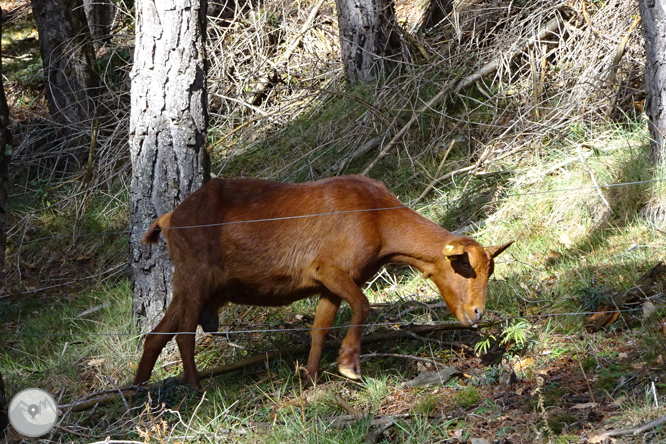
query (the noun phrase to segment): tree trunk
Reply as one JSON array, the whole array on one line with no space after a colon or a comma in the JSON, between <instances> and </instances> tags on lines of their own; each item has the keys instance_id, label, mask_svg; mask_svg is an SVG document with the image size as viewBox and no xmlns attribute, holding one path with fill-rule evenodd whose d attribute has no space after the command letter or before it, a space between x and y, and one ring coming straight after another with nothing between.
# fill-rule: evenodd
<instances>
[{"instance_id":1,"label":"tree trunk","mask_svg":"<svg viewBox=\"0 0 666 444\"><path fill-rule=\"evenodd\" d=\"M96 44L102 43L110 37L111 27L114 20L116 10L115 6L111 0L83 0L85 14L92 38Z\"/></svg>"},{"instance_id":2,"label":"tree trunk","mask_svg":"<svg viewBox=\"0 0 666 444\"><path fill-rule=\"evenodd\" d=\"M346 78L349 83L354 84L372 81L387 71L389 61L383 57L391 55L393 48L391 41L391 30L395 23L395 16L393 2L389 0L336 0L341 48L341 53Z\"/></svg>"},{"instance_id":3,"label":"tree trunk","mask_svg":"<svg viewBox=\"0 0 666 444\"><path fill-rule=\"evenodd\" d=\"M9 111L4 89L2 73L1 54L0 56L0 287L2 287L4 280L4 276L2 272L5 257L6 229L5 224L7 205L7 188L9 157L5 149L11 144L11 134L9 130ZM0 438L4 437L6 429L8 425L7 408L5 396L4 382L0 372ZM2 34L2 11L0 8L0 37Z\"/></svg>"},{"instance_id":4,"label":"tree trunk","mask_svg":"<svg viewBox=\"0 0 666 444\"><path fill-rule=\"evenodd\" d=\"M666 159L666 150L664 146L664 134L666 134L666 66L666 8L666 0L639 0L639 8L642 20L642 28L645 44L646 59L645 78L645 85L647 93L646 103L644 108L649 119L648 124L651 136L652 159L655 164L663 164Z\"/></svg>"},{"instance_id":5,"label":"tree trunk","mask_svg":"<svg viewBox=\"0 0 666 444\"><path fill-rule=\"evenodd\" d=\"M171 286L172 268L164 242L152 247L141 244L141 238L155 218L164 213L172 211L182 200L202 185L209 178L209 162L205 145L205 140L208 121L206 83L205 39L206 35L206 0L137 0L136 42L131 90L130 149L132 164L131 195L131 231L130 242L134 299L133 308L140 328L154 326L171 300Z\"/></svg>"},{"instance_id":6,"label":"tree trunk","mask_svg":"<svg viewBox=\"0 0 666 444\"><path fill-rule=\"evenodd\" d=\"M95 99L99 92L99 77L95 70L95 55L83 7L82 0L31 0L33 12L37 24L46 85L46 96L50 113L53 120L61 125L63 135L70 137L80 131L79 124L92 118L95 113Z\"/></svg>"}]
</instances>

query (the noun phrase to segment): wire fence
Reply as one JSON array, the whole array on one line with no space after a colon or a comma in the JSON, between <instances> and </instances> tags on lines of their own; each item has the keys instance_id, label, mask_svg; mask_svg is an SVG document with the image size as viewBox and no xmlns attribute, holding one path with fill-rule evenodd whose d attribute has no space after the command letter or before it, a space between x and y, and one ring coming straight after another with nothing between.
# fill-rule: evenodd
<instances>
[{"instance_id":1,"label":"wire fence","mask_svg":"<svg viewBox=\"0 0 666 444\"><path fill-rule=\"evenodd\" d=\"M438 204L451 204L492 198L498 200L503 200L514 197L520 197L549 194L592 190L625 186L644 185L665 182L666 178L629 182L623 182L591 186L522 193L515 193L499 196L486 194L472 197L463 197L452 199L438 199L434 201ZM224 222L211 224L174 227L169 227L170 230L177 229L202 228L231 225L289 220L357 213L393 210L406 208L410 208L409 204L391 207L338 211L321 213L249 220ZM50 236L24 241L14 242L18 245L23 246L45 241L98 236L121 235L130 235L136 232L144 233L151 225L145 225L132 229L116 231L108 231L88 233L74 233L66 235ZM420 205L413 210L417 210L433 205L431 203Z\"/></svg>"},{"instance_id":2,"label":"wire fence","mask_svg":"<svg viewBox=\"0 0 666 444\"><path fill-rule=\"evenodd\" d=\"M306 333L319 329L311 327L292 327L290 328L272 328L235 330L207 333L185 331L179 332L113 332L109 333L77 332L36 333L16 332L0 332L0 336L31 337L76 337L80 336L91 337L130 337L135 338L149 334L158 335L208 335L225 337L245 335L297 332ZM515 320L538 320L556 317L571 316L589 316L597 314L632 313L644 311L642 307L600 311L593 311L539 314L508 317L483 321L473 325L470 329L477 329L485 326L506 324ZM342 330L359 326L364 328L375 327L384 327L388 328L407 327L417 325L459 325L448 321L430 321L424 324L410 321L390 321L377 323L338 325L325 328L321 330Z\"/></svg>"},{"instance_id":3,"label":"wire fence","mask_svg":"<svg viewBox=\"0 0 666 444\"><path fill-rule=\"evenodd\" d=\"M445 202L439 199L434 202L449 204L480 199L493 198L497 200L527 196L591 190L626 186L645 185L664 182L666 179L652 179L643 181L623 182L592 186L520 193L507 194L502 196L488 195L450 199ZM288 220L366 212L385 211L408 208L408 204L392 207L351 210L292 216L216 223L214 224L173 227L178 229L197 228ZM115 266L101 273L70 281L17 293L1 295L0 299L29 294L70 285L83 281L104 277L108 278L118 273L127 266L126 262ZM5 332L0 331L0 336L58 337L85 336L140 336L151 332L104 333L75 332L61 333L39 333ZM503 318L492 322L509 322L516 319L536 319L566 316L586 316L597 314L608 313L608 311L588 311L568 313L553 313ZM53 236L40 238L20 243L24 245L50 240L67 239L77 237L117 235L131 234L133 230L107 231L103 232L74 234L65 236ZM260 329L231 331L214 333L216 335L232 335L286 332L309 332L313 328L298 328ZM365 324L364 327L392 327L413 325L413 322L401 321L381 323ZM150 333L153 334L186 335L200 333L194 332L175 332L171 333ZM611 312L625 313L643 310L641 308L615 310ZM351 325L329 327L333 330L350 328ZM436 325L444 322L434 321L431 325ZM432 206L431 202L421 207Z\"/></svg>"}]
</instances>

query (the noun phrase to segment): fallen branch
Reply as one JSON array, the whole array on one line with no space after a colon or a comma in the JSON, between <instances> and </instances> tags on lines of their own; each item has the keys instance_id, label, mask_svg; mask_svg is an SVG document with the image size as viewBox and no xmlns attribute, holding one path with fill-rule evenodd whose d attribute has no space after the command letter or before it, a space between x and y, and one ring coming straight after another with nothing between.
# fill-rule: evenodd
<instances>
[{"instance_id":1,"label":"fallen branch","mask_svg":"<svg viewBox=\"0 0 666 444\"><path fill-rule=\"evenodd\" d=\"M447 83L437 95L436 95L420 109L412 115L411 119L407 123L380 152L376 158L366 168L361 174L363 175L367 175L377 162L382 159L406 132L422 113L429 109L445 95L453 89L455 94L461 87L456 87L456 84L462 75L460 74L453 80Z\"/></svg>"},{"instance_id":2,"label":"fallen branch","mask_svg":"<svg viewBox=\"0 0 666 444\"><path fill-rule=\"evenodd\" d=\"M419 357L411 355L400 354L390 353L380 353L374 352L369 354L360 355L360 358L388 357L393 358L399 358L413 360L427 363L432 364L436 366L439 365L444 365L431 359Z\"/></svg>"},{"instance_id":3,"label":"fallen branch","mask_svg":"<svg viewBox=\"0 0 666 444\"><path fill-rule=\"evenodd\" d=\"M361 417L350 415L339 416L331 419L330 427L335 428L344 428L366 418L367 417ZM369 426L381 426L387 424L392 423L398 418L407 418L411 416L410 414L402 414L398 415L392 415L390 416L386 415L374 416L370 422Z\"/></svg>"},{"instance_id":4,"label":"fallen branch","mask_svg":"<svg viewBox=\"0 0 666 444\"><path fill-rule=\"evenodd\" d=\"M438 178L450 152L456 143L456 139L453 139L449 147L445 153L436 171L435 176L434 174L435 179L433 179L422 193L416 200L417 202L424 198L434 187L438 182Z\"/></svg>"},{"instance_id":5,"label":"fallen branch","mask_svg":"<svg viewBox=\"0 0 666 444\"><path fill-rule=\"evenodd\" d=\"M402 137L421 114L434 105L443 97L450 92L454 94L460 90L467 87L497 71L502 63L511 61L520 54L559 28L560 24L560 19L557 16L548 22L538 35L531 39L527 39L514 50L505 57L498 57L481 68L458 83L460 76L445 85L439 93L413 114L410 120L380 152L376 157L361 174L367 175L377 162L382 159L397 142Z\"/></svg>"},{"instance_id":6,"label":"fallen branch","mask_svg":"<svg viewBox=\"0 0 666 444\"><path fill-rule=\"evenodd\" d=\"M360 416L356 415L344 415L333 417L327 417L319 418L319 421L328 425L329 427L337 429L345 428L356 423L369 420L368 427L377 426L383 426L387 424L392 424L397 419L406 418L410 418L412 414L400 414L396 415L377 415L379 416L364 415ZM252 422L251 425L256 428L263 429L269 429L277 424L281 422Z\"/></svg>"},{"instance_id":7,"label":"fallen branch","mask_svg":"<svg viewBox=\"0 0 666 444\"><path fill-rule=\"evenodd\" d=\"M300 32L296 37L289 45L284 53L282 54L274 65L275 69L283 67L287 65L293 52L300 43L306 33L312 25L319 11L325 0L319 0L312 9L306 21L302 27ZM256 105L272 86L274 82L272 82L269 75L265 75L258 83L264 86L254 94L252 104Z\"/></svg>"},{"instance_id":8,"label":"fallen branch","mask_svg":"<svg viewBox=\"0 0 666 444\"><path fill-rule=\"evenodd\" d=\"M456 175L475 170L479 168L485 161L491 151L491 147L488 147L477 161L472 165L448 173L436 179L431 183L434 185L426 190L429 192L434 188L435 183L443 181ZM527 148L527 146L520 146L508 152L494 158L493 161L498 161L515 154ZM411 204L416 204L428 194L425 192Z\"/></svg>"},{"instance_id":9,"label":"fallen branch","mask_svg":"<svg viewBox=\"0 0 666 444\"><path fill-rule=\"evenodd\" d=\"M364 444L373 444L377 443L387 429L388 430L394 423L394 421L390 421L385 424L377 426L375 430L369 430L365 437Z\"/></svg>"},{"instance_id":10,"label":"fallen branch","mask_svg":"<svg viewBox=\"0 0 666 444\"><path fill-rule=\"evenodd\" d=\"M342 159L335 163L331 168L331 172L338 174L345 168L353 161L359 157L364 155L376 146L380 144L382 138L378 136L371 139L367 141L357 149L349 156Z\"/></svg>"},{"instance_id":11,"label":"fallen branch","mask_svg":"<svg viewBox=\"0 0 666 444\"><path fill-rule=\"evenodd\" d=\"M666 423L666 416L664 416L641 426L616 430L612 430L603 432L599 434L593 435L589 437L589 443L599 443L603 442L606 438L610 437L641 434L651 430L660 426Z\"/></svg>"},{"instance_id":12,"label":"fallen branch","mask_svg":"<svg viewBox=\"0 0 666 444\"><path fill-rule=\"evenodd\" d=\"M300 355L308 353L310 349L310 344L306 343L260 354L238 361L198 372L199 378L203 379L229 373L252 366L272 361L284 355ZM368 344L380 342L394 342L401 339L410 337L414 334L426 334L439 331L473 329L485 328L496 325L496 321L487 321L474 326L457 323L452 323L433 325L415 325L402 330L362 337L361 344ZM122 393L127 393L158 388L166 384L166 380L144 386L129 386L115 389L112 394L105 391L92 394L93 398L59 406L62 411L67 410L74 412L78 412L90 409L97 405L104 405L118 400ZM342 340L326 341L325 349L331 349L340 348ZM176 377L182 379L182 374ZM100 393L107 393L100 397Z\"/></svg>"}]
</instances>

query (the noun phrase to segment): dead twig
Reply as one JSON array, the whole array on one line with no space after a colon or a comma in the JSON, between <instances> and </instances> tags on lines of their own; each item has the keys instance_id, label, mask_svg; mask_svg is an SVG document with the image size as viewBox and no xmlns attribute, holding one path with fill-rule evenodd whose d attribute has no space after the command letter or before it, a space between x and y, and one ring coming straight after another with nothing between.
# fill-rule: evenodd
<instances>
[{"instance_id":1,"label":"dead twig","mask_svg":"<svg viewBox=\"0 0 666 444\"><path fill-rule=\"evenodd\" d=\"M445 153L436 171L435 176L434 174L435 179L431 181L424 191L422 193L416 200L417 202L424 198L434 187L438 182L438 178L450 152L456 143L456 139L453 139L449 147Z\"/></svg>"},{"instance_id":2,"label":"dead twig","mask_svg":"<svg viewBox=\"0 0 666 444\"><path fill-rule=\"evenodd\" d=\"M445 85L440 92L436 95L422 107L414 113L409 121L380 152L361 174L367 175L370 171L389 151L406 132L410 127L422 113L431 108L442 98L449 93L456 94L458 91L467 87L498 70L502 63L511 61L525 50L546 37L551 33L558 29L560 25L560 20L558 16L549 21L543 29L536 37L526 40L515 49L504 57L497 57L472 74L466 77L459 83L460 75Z\"/></svg>"},{"instance_id":3,"label":"dead twig","mask_svg":"<svg viewBox=\"0 0 666 444\"><path fill-rule=\"evenodd\" d=\"M419 357L411 355L400 354L390 353L380 353L375 352L359 356L362 358L384 357L388 357L406 359L432 364L436 366L441 364L434 360L426 358Z\"/></svg>"},{"instance_id":4,"label":"dead twig","mask_svg":"<svg viewBox=\"0 0 666 444\"><path fill-rule=\"evenodd\" d=\"M395 422L392 420L382 425L378 425L376 429L368 431L365 438L364 443L367 444L373 444L377 443L385 431L389 429Z\"/></svg>"},{"instance_id":5,"label":"dead twig","mask_svg":"<svg viewBox=\"0 0 666 444\"><path fill-rule=\"evenodd\" d=\"M342 408L349 414L359 418L362 416L362 413L352 406L343 398L337 393L333 393L329 388L328 392L331 397L333 397L337 404Z\"/></svg>"},{"instance_id":6,"label":"dead twig","mask_svg":"<svg viewBox=\"0 0 666 444\"><path fill-rule=\"evenodd\" d=\"M630 37L632 33L641 20L641 16L638 16L630 27L618 46L615 56L611 64L609 71L609 75L607 79L607 83L611 86L615 84L617 68L620 62L626 51L626 47L628 43Z\"/></svg>"},{"instance_id":7,"label":"dead twig","mask_svg":"<svg viewBox=\"0 0 666 444\"><path fill-rule=\"evenodd\" d=\"M336 417L329 423L332 428L344 428L357 422L365 418L360 418L349 415L342 416ZM408 414L402 414L400 415L390 415L392 416L384 415L374 416L369 425L372 426L380 426L392 423L399 418L406 418L412 416Z\"/></svg>"},{"instance_id":8,"label":"dead twig","mask_svg":"<svg viewBox=\"0 0 666 444\"><path fill-rule=\"evenodd\" d=\"M356 416L358 415L342 415L340 416L318 418L323 423L328 424L329 427L337 429L344 428L366 419L369 415ZM369 426L383 426L387 424L392 424L397 419L404 418L408 418L412 416L411 414L399 414L397 415L383 415L373 416L370 422ZM256 428L265 429L269 429L277 424L281 423L276 421L274 422L252 422L251 425Z\"/></svg>"},{"instance_id":9,"label":"dead twig","mask_svg":"<svg viewBox=\"0 0 666 444\"><path fill-rule=\"evenodd\" d=\"M463 74L459 74L454 80L447 82L445 86L429 101L425 105L415 112L413 114L411 118L393 138L380 152L362 173L362 175L367 175L377 162L383 158L389 151L407 131L410 127L417 119L424 112L429 109L447 94L453 90L454 94L459 88L455 86Z\"/></svg>"},{"instance_id":10,"label":"dead twig","mask_svg":"<svg viewBox=\"0 0 666 444\"><path fill-rule=\"evenodd\" d=\"M609 69L609 74L606 80L607 85L612 88L616 82L617 69L620 62L626 51L627 44L632 33L641 20L639 15L630 27L618 46L615 56ZM609 118L619 98L621 90L619 87L614 95L612 101L608 104L610 105L607 110L607 115Z\"/></svg>"},{"instance_id":11,"label":"dead twig","mask_svg":"<svg viewBox=\"0 0 666 444\"><path fill-rule=\"evenodd\" d=\"M589 443L599 443L603 442L606 438L610 437L641 434L656 428L666 423L666 416L662 416L664 417L659 418L644 425L640 426L615 430L606 431L598 434L593 435L589 437Z\"/></svg>"}]
</instances>

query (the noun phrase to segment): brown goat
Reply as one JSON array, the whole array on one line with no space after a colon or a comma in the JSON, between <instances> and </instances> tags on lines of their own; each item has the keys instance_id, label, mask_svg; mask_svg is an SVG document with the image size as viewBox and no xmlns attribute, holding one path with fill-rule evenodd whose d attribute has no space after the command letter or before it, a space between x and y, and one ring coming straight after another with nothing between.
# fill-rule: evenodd
<instances>
[{"instance_id":1,"label":"brown goat","mask_svg":"<svg viewBox=\"0 0 666 444\"><path fill-rule=\"evenodd\" d=\"M477 323L484 314L488 279L493 272L493 259L512 243L486 248L470 238L456 236L406 207L381 183L363 176L345 176L298 184L286 184L261 180L213 179L187 198L172 212L159 217L144 236L143 243L157 243L161 231L165 237L174 267L173 298L164 317L152 333L147 335L134 383L139 384L148 380L159 353L176 332L195 332L198 323L207 331L218 330L218 309L227 302L246 305L281 306L318 294L320 298L312 330L312 342L307 368L309 379L316 381L324 342L342 300L346 301L352 309L351 325L341 347L338 360L340 373L350 378L358 378L360 371L360 340L364 323L369 313L369 304L360 287L387 263L407 264L415 267L434 282L455 317L463 323ZM176 339L183 362L185 379L194 385L200 386L194 359L194 334L177 334Z\"/></svg>"}]
</instances>

